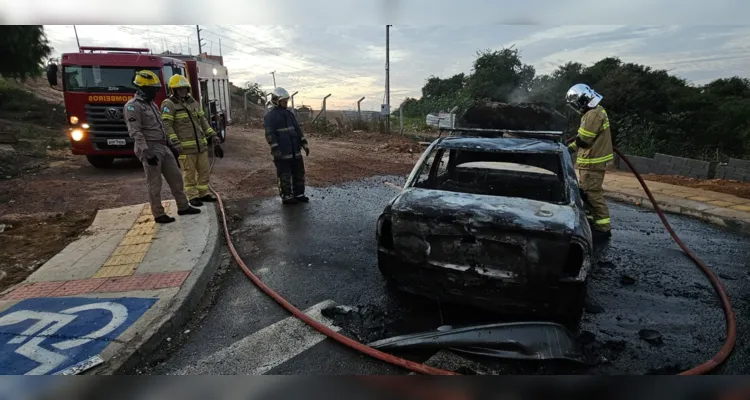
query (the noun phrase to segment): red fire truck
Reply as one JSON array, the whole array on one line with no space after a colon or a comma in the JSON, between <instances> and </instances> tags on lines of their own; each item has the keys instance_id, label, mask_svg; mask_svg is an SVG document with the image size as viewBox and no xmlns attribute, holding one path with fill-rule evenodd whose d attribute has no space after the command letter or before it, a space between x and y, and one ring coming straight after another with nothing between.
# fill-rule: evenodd
<instances>
[{"instance_id":1,"label":"red fire truck","mask_svg":"<svg viewBox=\"0 0 750 400\"><path fill-rule=\"evenodd\" d=\"M163 85L155 100L158 106L167 96L166 84L172 75L178 74L188 77L192 85L192 95L202 104L209 121L220 137L223 143L226 139L226 126L231 123L229 85L227 69L216 61L199 57L189 57L185 60L169 55L155 55L145 48L81 47L79 53L64 53L61 58L61 80L67 119L69 124L69 136L73 155L85 155L93 167L102 168L110 166L115 158L134 156L133 139L129 136L123 116L123 106L136 92L133 82L136 70L150 69L159 76ZM47 77L51 86L58 86L57 66L48 69Z\"/></svg>"}]
</instances>

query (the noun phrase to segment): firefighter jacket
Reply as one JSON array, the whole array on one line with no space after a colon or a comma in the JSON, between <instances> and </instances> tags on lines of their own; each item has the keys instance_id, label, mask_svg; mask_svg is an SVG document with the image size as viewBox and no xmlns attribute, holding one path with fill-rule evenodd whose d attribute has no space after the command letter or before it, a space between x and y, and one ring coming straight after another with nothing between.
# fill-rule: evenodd
<instances>
[{"instance_id":1,"label":"firefighter jacket","mask_svg":"<svg viewBox=\"0 0 750 400\"><path fill-rule=\"evenodd\" d=\"M124 105L123 114L128 130L129 134L134 140L134 148L136 156L141 160L143 152L149 149L148 142L159 142L165 145L171 145L166 133L162 119L160 117L157 105L152 101L147 101L141 92L137 92L135 96Z\"/></svg>"},{"instance_id":2,"label":"firefighter jacket","mask_svg":"<svg viewBox=\"0 0 750 400\"><path fill-rule=\"evenodd\" d=\"M204 112L197 101L191 95L184 101L176 96L172 96L162 101L162 117L167 134L173 143L182 147L181 154L198 154L207 151L209 147L209 142L216 133L211 127L206 118Z\"/></svg>"},{"instance_id":3,"label":"firefighter jacket","mask_svg":"<svg viewBox=\"0 0 750 400\"><path fill-rule=\"evenodd\" d=\"M606 110L600 105L595 108L591 109L584 114L577 134L575 142L570 145L571 149L578 151L576 165L578 169L593 170L605 170L608 162L614 160L612 140L609 121Z\"/></svg>"},{"instance_id":4,"label":"firefighter jacket","mask_svg":"<svg viewBox=\"0 0 750 400\"><path fill-rule=\"evenodd\" d=\"M279 107L275 107L264 116L264 123L266 140L271 148L271 152L275 160L284 160L301 157L301 149L308 147L307 140L300 128L298 124L295 116L290 110Z\"/></svg>"}]
</instances>

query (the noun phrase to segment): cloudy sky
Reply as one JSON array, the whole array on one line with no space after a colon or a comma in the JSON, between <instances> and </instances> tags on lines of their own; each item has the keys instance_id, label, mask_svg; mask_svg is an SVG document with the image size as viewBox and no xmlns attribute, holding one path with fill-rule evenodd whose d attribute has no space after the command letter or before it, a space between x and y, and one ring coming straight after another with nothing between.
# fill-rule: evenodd
<instances>
[{"instance_id":1,"label":"cloudy sky","mask_svg":"<svg viewBox=\"0 0 750 400\"><path fill-rule=\"evenodd\" d=\"M461 72L470 73L477 50L514 46L521 50L524 62L535 66L538 74L551 72L561 63L577 61L587 64L608 56L616 56L627 62L636 62L667 70L700 85L716 78L738 75L750 78L750 26L722 25L497 25L423 25L393 25L390 30L391 103L394 109L406 96L419 97L424 80L431 75L445 77ZM276 83L291 92L298 91L295 104L305 103L319 109L322 97L330 93L329 108L342 109L356 108L356 101L363 96L362 109L377 110L384 98L385 66L385 26L371 23L363 26L345 25L201 25L206 51L217 55L221 50L233 84L240 86L248 82L257 82L266 89L273 88L271 71L276 71ZM103 45L137 47L150 47L155 53L166 50L198 53L195 25L76 25L81 45ZM73 25L44 25L55 54L77 51Z\"/></svg>"}]
</instances>

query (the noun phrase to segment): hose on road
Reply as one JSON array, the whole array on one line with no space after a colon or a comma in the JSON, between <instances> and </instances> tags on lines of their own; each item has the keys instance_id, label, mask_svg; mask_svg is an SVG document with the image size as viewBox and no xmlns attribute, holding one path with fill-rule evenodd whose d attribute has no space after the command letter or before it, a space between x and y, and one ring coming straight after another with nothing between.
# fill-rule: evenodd
<instances>
[{"instance_id":1,"label":"hose on road","mask_svg":"<svg viewBox=\"0 0 750 400\"><path fill-rule=\"evenodd\" d=\"M234 247L228 226L223 200L217 191L210 187L217 199L225 237L231 255L247 277L260 289L293 315L326 336L348 347L377 359L399 366L418 373L430 375L460 375L454 372L433 367L401 358L378 350L356 341L333 330L312 318L297 308L272 289L263 283L246 265ZM642 186L664 226L676 243L701 270L707 276L721 301L727 324L726 328L727 334L724 344L712 358L688 370L681 372L680 375L701 375L709 372L725 361L731 353L735 345L736 339L736 317L725 289L722 283L706 264L683 242L675 232L643 179L624 154L615 148L615 153L623 160ZM210 171L214 168L215 160L212 153Z\"/></svg>"}]
</instances>

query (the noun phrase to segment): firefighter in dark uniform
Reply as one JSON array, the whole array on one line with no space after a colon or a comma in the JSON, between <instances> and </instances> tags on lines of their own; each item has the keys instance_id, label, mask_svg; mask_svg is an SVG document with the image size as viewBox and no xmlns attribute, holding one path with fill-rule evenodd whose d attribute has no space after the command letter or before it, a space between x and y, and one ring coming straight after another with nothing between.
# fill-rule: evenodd
<instances>
[{"instance_id":1,"label":"firefighter in dark uniform","mask_svg":"<svg viewBox=\"0 0 750 400\"><path fill-rule=\"evenodd\" d=\"M309 149L307 140L300 128L293 112L287 109L287 102L290 97L288 92L280 87L276 87L271 94L271 101L274 107L264 116L265 136L271 150L277 172L279 189L280 194L283 204L296 204L300 202L308 202L309 198L305 196L305 169L301 152L304 150L306 156L309 156Z\"/></svg>"},{"instance_id":2,"label":"firefighter in dark uniform","mask_svg":"<svg viewBox=\"0 0 750 400\"><path fill-rule=\"evenodd\" d=\"M136 73L134 84L138 89L136 95L124 105L124 116L130 136L134 139L134 148L135 154L142 164L145 172L151 210L156 223L170 223L176 220L172 217L166 214L161 202L162 176L164 177L171 190L178 207L178 215L199 214L201 210L191 206L184 192L182 174L177 161L178 152L167 135L157 106L154 102L156 95L161 88L160 80L154 72L147 70L143 70Z\"/></svg>"}]
</instances>

